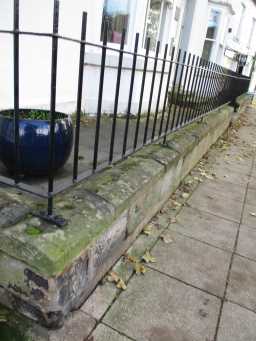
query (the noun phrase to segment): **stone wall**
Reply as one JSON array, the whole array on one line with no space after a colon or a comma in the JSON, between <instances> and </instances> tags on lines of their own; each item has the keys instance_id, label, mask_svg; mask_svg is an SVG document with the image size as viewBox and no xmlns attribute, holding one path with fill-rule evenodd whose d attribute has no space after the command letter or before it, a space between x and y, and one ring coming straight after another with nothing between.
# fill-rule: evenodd
<instances>
[{"instance_id":1,"label":"stone wall","mask_svg":"<svg viewBox=\"0 0 256 341\"><path fill-rule=\"evenodd\" d=\"M48 327L56 328L62 325L67 314L81 305L99 281L136 238L143 228L162 206L183 179L213 144L227 130L233 116L233 108L226 105L199 121L189 125L170 135L166 144L156 144L145 147L126 160L109 168L74 187L56 199L57 211L69 220L68 225L62 229L56 229L44 222L36 221L27 212L21 216L19 222L0 228L0 303ZM0 197L3 190L13 205L27 204L30 211L39 205L25 195L18 195L0 188ZM250 96L241 96L238 103L242 106L249 104Z\"/></svg>"}]
</instances>

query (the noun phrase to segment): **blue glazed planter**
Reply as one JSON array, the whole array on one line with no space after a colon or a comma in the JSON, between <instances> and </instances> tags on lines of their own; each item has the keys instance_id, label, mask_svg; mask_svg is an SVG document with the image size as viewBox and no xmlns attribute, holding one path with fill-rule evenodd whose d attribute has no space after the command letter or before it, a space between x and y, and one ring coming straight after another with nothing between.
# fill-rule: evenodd
<instances>
[{"instance_id":1,"label":"blue glazed planter","mask_svg":"<svg viewBox=\"0 0 256 341\"><path fill-rule=\"evenodd\" d=\"M20 109L19 133L20 137L19 152L20 150L20 170L23 175L47 175L49 168L49 160L50 120L45 120L29 119L25 117L31 110L27 110ZM71 118L67 115L63 113L56 113L55 136L54 161L54 170L56 171L63 167L70 155L73 143L73 130ZM0 159L9 171L13 172L15 168L14 123L12 116L14 110L7 110L5 111L0 111ZM40 110L40 112L49 113L46 111Z\"/></svg>"}]
</instances>

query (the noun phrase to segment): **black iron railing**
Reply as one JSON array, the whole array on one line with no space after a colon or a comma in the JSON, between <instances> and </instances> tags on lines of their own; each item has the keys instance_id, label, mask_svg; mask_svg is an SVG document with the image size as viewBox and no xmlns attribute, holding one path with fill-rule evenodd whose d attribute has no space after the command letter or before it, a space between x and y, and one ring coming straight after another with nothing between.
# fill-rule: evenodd
<instances>
[{"instance_id":1,"label":"black iron railing","mask_svg":"<svg viewBox=\"0 0 256 341\"><path fill-rule=\"evenodd\" d=\"M53 33L43 33L23 31L19 30L19 0L14 0L14 30L0 30L0 33L13 35L14 51L14 134L16 164L14 178L10 176L0 176L0 182L40 196L48 200L47 212L43 216L58 225L64 223L53 215L53 199L56 194L91 175L97 171L112 163L125 158L145 145L158 141L165 143L168 134L190 123L200 119L214 109L228 103L236 107L236 98L248 90L250 79L200 57L174 48L168 54L170 47L166 43L163 56L160 52L160 42L158 42L154 56L150 54L150 38L146 39L145 53L137 53L140 40L139 34L136 34L133 52L125 50L125 31L123 31L119 48L114 48L107 45L107 27L105 27L102 45L90 43L86 39L87 14L83 13L82 20L81 39L75 39L64 36L58 35L59 11L59 0L54 0ZM45 193L41 191L34 185L24 184L20 175L19 126L20 113L19 100L19 39L20 35L27 35L41 37L49 37L52 41L52 54L51 77L49 158L48 189ZM75 128L72 174L61 186L55 187L54 156L54 141L56 113L56 87L58 55L58 40L64 40L76 44L80 44L80 53ZM86 54L85 49L86 45L101 49L100 79L98 89L97 110L92 161L91 169L79 173L79 159L83 88ZM110 119L111 123L109 145L109 151L107 159L99 163L99 141L101 132L102 108L106 62L106 56L109 51L118 53L117 73L115 85L115 94L113 98L113 112ZM114 153L117 131L118 112L124 55L128 55L132 58L127 110L124 123L124 130L120 142L122 146L118 155ZM136 117L132 119L131 111L134 94L134 83L138 72L142 73L140 84L140 94ZM143 100L145 96L145 84L150 72L150 83L151 81L149 99L146 112L143 112ZM137 65L138 59L143 60L143 70L138 70ZM153 67L149 67L149 60L153 60ZM133 123L134 129L130 129L131 119ZM157 85L156 76L160 77ZM152 102L155 97L157 102Z\"/></svg>"}]
</instances>

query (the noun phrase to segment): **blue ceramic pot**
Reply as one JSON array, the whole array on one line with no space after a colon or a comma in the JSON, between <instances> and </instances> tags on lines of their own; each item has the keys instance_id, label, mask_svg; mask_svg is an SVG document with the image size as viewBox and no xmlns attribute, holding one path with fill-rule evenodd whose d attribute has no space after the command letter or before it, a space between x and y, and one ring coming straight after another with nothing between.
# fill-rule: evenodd
<instances>
[{"instance_id":1,"label":"blue ceramic pot","mask_svg":"<svg viewBox=\"0 0 256 341\"><path fill-rule=\"evenodd\" d=\"M19 133L20 137L20 143L19 147L20 155L20 168L21 174L36 175L47 175L49 168L49 149L50 121L48 120L27 119L26 116L32 109L26 110L20 109ZM56 113L55 136L54 161L54 170L56 171L64 166L70 155L73 143L73 130L71 118L67 115L63 113ZM0 111L0 159L9 171L13 172L15 168L14 123L12 116L13 114L13 110ZM43 112L47 113L47 111L39 110Z\"/></svg>"}]
</instances>

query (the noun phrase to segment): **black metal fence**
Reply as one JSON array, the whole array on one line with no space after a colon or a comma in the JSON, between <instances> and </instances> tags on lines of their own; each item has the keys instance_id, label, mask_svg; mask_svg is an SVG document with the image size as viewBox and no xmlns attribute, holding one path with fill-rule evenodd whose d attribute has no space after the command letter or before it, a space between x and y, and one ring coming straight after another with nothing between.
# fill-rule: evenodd
<instances>
[{"instance_id":1,"label":"black metal fence","mask_svg":"<svg viewBox=\"0 0 256 341\"><path fill-rule=\"evenodd\" d=\"M151 56L150 49L150 38L146 40L145 53L138 53L140 39L139 34L136 34L133 52L125 50L125 30L122 34L120 47L116 48L107 46L107 27L105 27L102 45L90 43L86 40L87 14L83 13L82 20L81 39L73 39L58 34L59 17L59 0L54 1L53 33L44 33L21 31L19 27L19 0L14 0L14 30L0 30L0 33L13 35L14 51L14 135L16 167L14 177L0 176L0 182L43 197L48 200L47 210L43 217L59 225L64 223L53 215L53 199L56 194L119 159L123 159L145 145L159 140L164 144L168 134L190 123L200 119L214 109L228 103L235 106L236 98L248 90L250 79L214 63L201 58L185 51L177 50L173 46L169 54L170 47L166 43L163 56L160 52L160 42L157 43L155 54ZM23 183L20 176L19 121L20 112L19 103L19 35L27 35L41 37L49 37L52 41L52 50L50 112L49 167L47 193L43 193L34 187ZM56 87L58 55L58 40L63 40L80 45L80 54L75 125L75 134L73 158L73 174L61 188L55 189L54 154L54 142L56 111ZM101 60L97 110L92 165L91 170L79 174L80 126L81 122L84 74L84 62L86 58L85 49L86 45L101 49ZM110 139L108 160L104 163L98 164L99 142L101 131L102 106L106 65L106 57L109 50L118 54L117 72L113 102L113 113L111 119ZM122 139L122 147L119 157L114 157L114 150L117 128L118 110L120 95L124 55L130 55L132 60L127 108ZM135 129L130 131L131 113L134 91L134 83L138 72L137 65L138 59L143 59L143 65L140 89L140 94L136 117ZM142 112L143 102L145 95L145 83L149 73L151 82L149 98L146 113ZM132 145L128 148L128 138L133 140ZM149 68L149 60L153 60L153 68ZM139 134L143 135L139 144ZM159 81L155 82L158 74ZM156 104L152 101L156 97Z\"/></svg>"}]
</instances>

